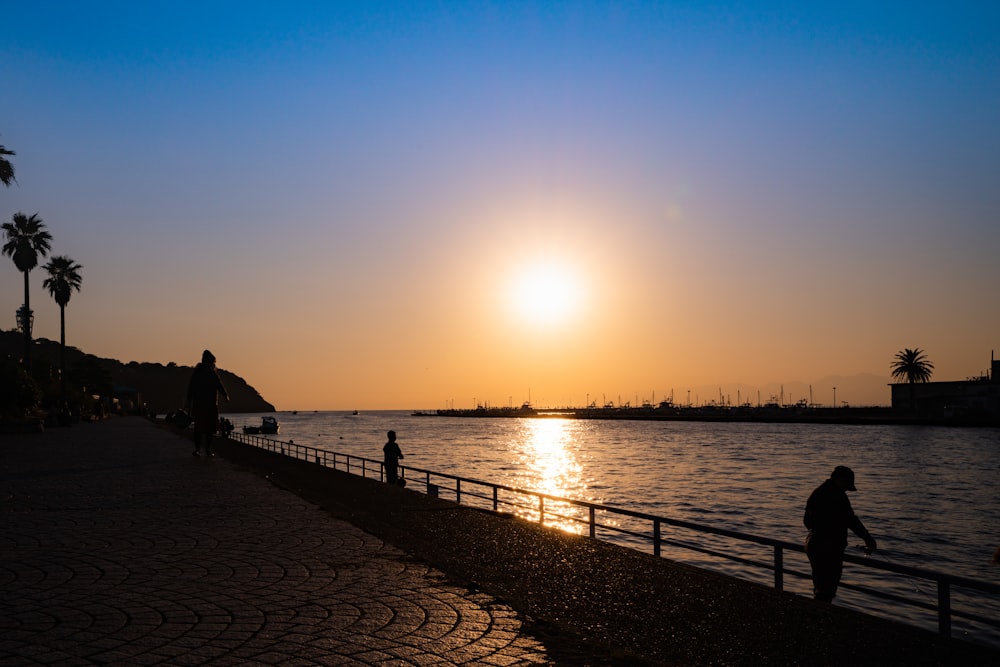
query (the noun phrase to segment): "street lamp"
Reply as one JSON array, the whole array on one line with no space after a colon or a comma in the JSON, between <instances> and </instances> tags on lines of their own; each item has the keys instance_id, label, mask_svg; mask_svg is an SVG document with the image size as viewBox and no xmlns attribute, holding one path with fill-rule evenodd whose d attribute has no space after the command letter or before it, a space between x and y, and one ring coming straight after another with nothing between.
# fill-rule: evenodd
<instances>
[{"instance_id":1,"label":"street lamp","mask_svg":"<svg viewBox=\"0 0 1000 667\"><path fill-rule=\"evenodd\" d=\"M33 311L23 304L16 312L18 330L28 336L31 335L33 323Z\"/></svg>"}]
</instances>

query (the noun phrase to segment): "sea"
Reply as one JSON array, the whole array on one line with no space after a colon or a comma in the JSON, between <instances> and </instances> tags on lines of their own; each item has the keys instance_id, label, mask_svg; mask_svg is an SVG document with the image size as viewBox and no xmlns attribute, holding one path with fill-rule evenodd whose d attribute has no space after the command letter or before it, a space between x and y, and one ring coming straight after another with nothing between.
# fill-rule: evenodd
<instances>
[{"instance_id":1,"label":"sea","mask_svg":"<svg viewBox=\"0 0 1000 667\"><path fill-rule=\"evenodd\" d=\"M1000 566L992 560L1000 545L1000 429L927 426L745 423L607 420L560 418L477 418L417 416L408 411L276 413L281 432L267 438L380 461L388 429L396 431L405 466L751 534L801 543L807 535L802 520L806 498L840 464L855 470L857 491L849 494L855 511L878 542L878 551L870 558L1000 584ZM938 602L935 582L846 564L843 581L867 586L933 606ZM835 603L936 630L938 621L934 612L842 588ZM718 558L701 552L667 546L661 556L768 585L773 584L772 572L753 565ZM771 563L772 549L663 527L663 537L739 555L751 561ZM955 587L951 604L988 618L1000 619L1000 596L970 595ZM1000 630L954 617L952 635L1000 648ZM651 541L631 534L600 534L600 538L651 553ZM785 576L785 591L811 596L809 577ZM784 566L808 576L809 568L805 556L786 550ZM546 523L571 532L586 533L587 524L550 517ZM228 414L235 427L260 424L260 414ZM863 557L859 540L851 535L849 553ZM630 531L636 526L624 520L619 526ZM466 494L464 482L462 502L477 502ZM532 509L517 511L531 519ZM409 478L424 478L411 470Z\"/></svg>"}]
</instances>

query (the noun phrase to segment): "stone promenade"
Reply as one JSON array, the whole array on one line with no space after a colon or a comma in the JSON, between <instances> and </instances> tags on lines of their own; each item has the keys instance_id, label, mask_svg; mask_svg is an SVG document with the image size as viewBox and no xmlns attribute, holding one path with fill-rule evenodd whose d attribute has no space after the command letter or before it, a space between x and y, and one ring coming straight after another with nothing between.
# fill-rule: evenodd
<instances>
[{"instance_id":1,"label":"stone promenade","mask_svg":"<svg viewBox=\"0 0 1000 667\"><path fill-rule=\"evenodd\" d=\"M190 439L140 418L117 419L0 439L0 666L35 665L763 665L999 665L1000 651L940 637L934 633L560 531L506 515L482 511L230 441L217 441L217 458L192 457Z\"/></svg>"},{"instance_id":2,"label":"stone promenade","mask_svg":"<svg viewBox=\"0 0 1000 667\"><path fill-rule=\"evenodd\" d=\"M0 663L4 665L348 665L355 664L452 665L457 664L518 665L550 662L543 644L526 634L517 613L487 595L452 586L443 575L373 536L221 458L193 458L189 442L140 418L122 418L34 434L0 437Z\"/></svg>"}]
</instances>

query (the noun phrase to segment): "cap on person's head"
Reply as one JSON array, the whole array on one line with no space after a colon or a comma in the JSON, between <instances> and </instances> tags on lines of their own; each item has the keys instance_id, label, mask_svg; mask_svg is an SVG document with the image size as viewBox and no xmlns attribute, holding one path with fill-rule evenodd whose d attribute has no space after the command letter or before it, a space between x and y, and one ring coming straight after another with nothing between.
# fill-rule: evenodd
<instances>
[{"instance_id":1,"label":"cap on person's head","mask_svg":"<svg viewBox=\"0 0 1000 667\"><path fill-rule=\"evenodd\" d=\"M204 350L202 356L202 363L214 363L216 360L215 356L208 350Z\"/></svg>"},{"instance_id":2,"label":"cap on person's head","mask_svg":"<svg viewBox=\"0 0 1000 667\"><path fill-rule=\"evenodd\" d=\"M852 491L856 491L855 482L855 476L853 470L845 466L837 466L831 474L831 478L841 478L847 485L847 490Z\"/></svg>"}]
</instances>

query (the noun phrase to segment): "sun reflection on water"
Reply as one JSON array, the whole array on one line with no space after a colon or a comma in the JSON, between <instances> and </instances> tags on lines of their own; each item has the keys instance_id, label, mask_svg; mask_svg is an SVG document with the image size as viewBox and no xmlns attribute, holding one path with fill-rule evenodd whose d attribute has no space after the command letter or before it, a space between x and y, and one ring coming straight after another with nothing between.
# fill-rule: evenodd
<instances>
[{"instance_id":1,"label":"sun reflection on water","mask_svg":"<svg viewBox=\"0 0 1000 667\"><path fill-rule=\"evenodd\" d=\"M520 487L555 496L580 499L586 486L582 479L583 468L576 456L572 435L572 421L563 419L548 418L544 419L524 419L522 425L524 437L519 439L521 450L518 454L524 473ZM582 511L568 504L545 500L545 524L566 531L579 534L585 531L585 525L566 517L572 516L580 518ZM538 511L521 510L517 513L532 520L538 520Z\"/></svg>"}]
</instances>

